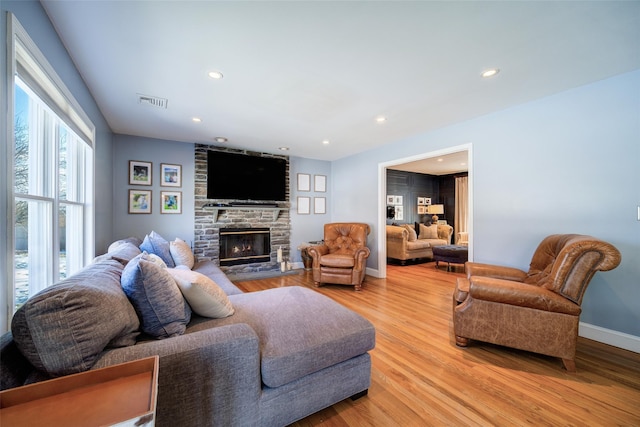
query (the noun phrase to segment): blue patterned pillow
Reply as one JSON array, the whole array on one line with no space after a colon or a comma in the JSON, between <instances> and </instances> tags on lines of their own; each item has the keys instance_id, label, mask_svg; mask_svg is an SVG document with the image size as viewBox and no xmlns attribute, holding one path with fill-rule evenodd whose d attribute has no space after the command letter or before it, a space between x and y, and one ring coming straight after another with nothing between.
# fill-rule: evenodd
<instances>
[{"instance_id":1,"label":"blue patterned pillow","mask_svg":"<svg viewBox=\"0 0 640 427\"><path fill-rule=\"evenodd\" d=\"M175 264L170 252L170 246L169 242L160 235L153 230L149 235L145 236L144 240L140 246L140 249L159 256L165 262L167 266L171 268L175 267Z\"/></svg>"},{"instance_id":2,"label":"blue patterned pillow","mask_svg":"<svg viewBox=\"0 0 640 427\"><path fill-rule=\"evenodd\" d=\"M130 261L125 268L122 274L121 283L125 293L131 302L140 318L142 331L154 337L161 339L183 334L191 318L191 309L183 297L175 281L166 270L148 259L148 255L143 253Z\"/></svg>"}]
</instances>

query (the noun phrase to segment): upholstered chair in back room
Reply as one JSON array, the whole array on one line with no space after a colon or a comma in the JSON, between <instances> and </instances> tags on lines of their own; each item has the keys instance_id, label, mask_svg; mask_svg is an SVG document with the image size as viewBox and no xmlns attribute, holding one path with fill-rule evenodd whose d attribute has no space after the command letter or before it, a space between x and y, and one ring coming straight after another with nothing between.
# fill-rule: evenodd
<instances>
[{"instance_id":1,"label":"upholstered chair in back room","mask_svg":"<svg viewBox=\"0 0 640 427\"><path fill-rule=\"evenodd\" d=\"M354 285L356 291L361 290L361 285L365 275L366 261L370 254L367 244L367 236L370 232L369 224L359 223L330 223L324 225L324 244L308 248L308 254L313 258L312 268L314 284L319 287L322 283Z\"/></svg>"},{"instance_id":2,"label":"upholstered chair in back room","mask_svg":"<svg viewBox=\"0 0 640 427\"><path fill-rule=\"evenodd\" d=\"M455 339L458 346L466 347L470 339L477 340L561 358L567 371L575 372L575 358L582 299L590 280L597 271L607 271L616 268L621 260L620 252L611 244L589 236L572 234L547 236L539 245L532 258L529 271L525 272L515 268L468 262L466 268L467 278L458 278L453 297L453 320Z\"/></svg>"}]
</instances>

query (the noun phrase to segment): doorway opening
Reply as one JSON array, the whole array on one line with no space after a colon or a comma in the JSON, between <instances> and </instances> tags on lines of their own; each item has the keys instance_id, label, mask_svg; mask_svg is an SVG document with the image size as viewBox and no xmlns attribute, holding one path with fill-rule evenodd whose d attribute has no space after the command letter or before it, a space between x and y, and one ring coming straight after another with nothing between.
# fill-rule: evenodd
<instances>
[{"instance_id":1,"label":"doorway opening","mask_svg":"<svg viewBox=\"0 0 640 427\"><path fill-rule=\"evenodd\" d=\"M379 182L378 237L378 269L379 277L383 278L386 277L387 254L386 245L387 203L387 169L399 169L424 173L428 173L428 169L423 168L428 162L454 155L458 157L460 153L466 153L466 159L468 178L468 211L467 230L469 238L468 246L469 250L468 260L473 261L473 184L472 143L434 151L386 162L379 164Z\"/></svg>"}]
</instances>

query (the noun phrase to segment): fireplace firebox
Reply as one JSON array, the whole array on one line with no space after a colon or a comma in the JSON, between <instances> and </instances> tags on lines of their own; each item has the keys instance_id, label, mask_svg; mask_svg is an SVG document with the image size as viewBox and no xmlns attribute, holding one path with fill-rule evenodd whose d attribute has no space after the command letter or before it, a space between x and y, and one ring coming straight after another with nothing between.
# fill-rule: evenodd
<instances>
[{"instance_id":1,"label":"fireplace firebox","mask_svg":"<svg viewBox=\"0 0 640 427\"><path fill-rule=\"evenodd\" d=\"M243 264L269 262L271 249L269 228L220 228L220 256L219 261L221 266L227 266Z\"/></svg>"}]
</instances>

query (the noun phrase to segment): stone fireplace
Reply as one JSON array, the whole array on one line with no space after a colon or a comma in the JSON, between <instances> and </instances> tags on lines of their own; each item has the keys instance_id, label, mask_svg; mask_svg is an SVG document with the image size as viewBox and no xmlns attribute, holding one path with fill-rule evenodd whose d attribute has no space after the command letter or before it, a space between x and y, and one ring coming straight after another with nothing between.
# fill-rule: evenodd
<instances>
[{"instance_id":1,"label":"stone fireplace","mask_svg":"<svg viewBox=\"0 0 640 427\"><path fill-rule=\"evenodd\" d=\"M288 202L279 204L277 208L256 206L217 206L218 202L229 203L228 199L223 201L207 199L207 150L229 151L243 153L239 150L233 150L202 144L195 144L195 208L194 253L199 260L214 260L228 274L254 273L262 271L279 271L280 266L277 260L277 251L280 247L285 258L290 258L290 191L287 178L286 198ZM247 243L244 239L247 235L236 234L238 229L269 240L251 243L252 250L260 249L261 255L248 255ZM236 257L242 260L231 260L227 251L242 250L243 242L245 246L245 255ZM223 242L226 240L235 240L235 243ZM288 160L288 156L278 156ZM235 255L242 255L240 251Z\"/></svg>"}]
</instances>

